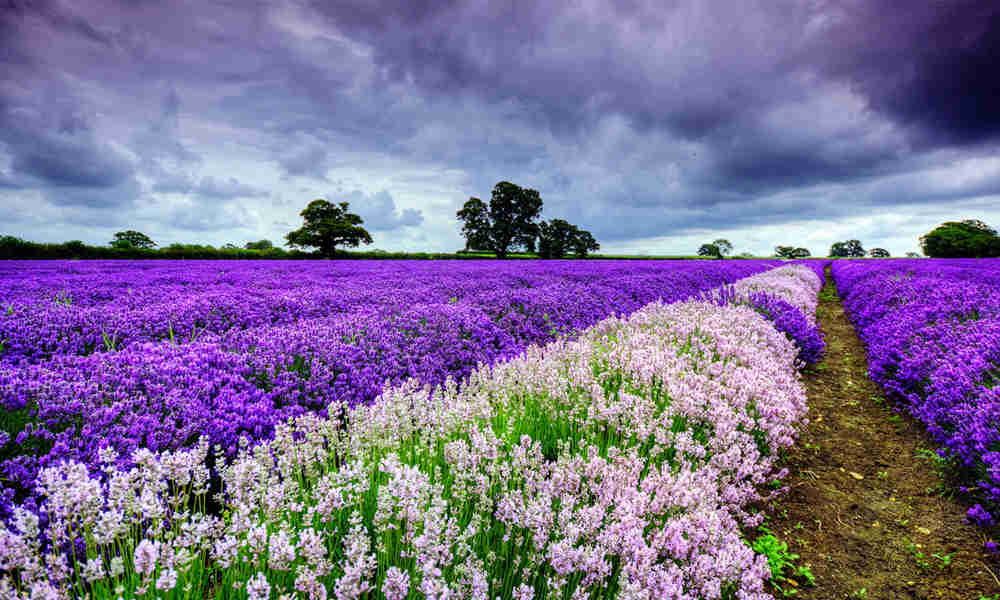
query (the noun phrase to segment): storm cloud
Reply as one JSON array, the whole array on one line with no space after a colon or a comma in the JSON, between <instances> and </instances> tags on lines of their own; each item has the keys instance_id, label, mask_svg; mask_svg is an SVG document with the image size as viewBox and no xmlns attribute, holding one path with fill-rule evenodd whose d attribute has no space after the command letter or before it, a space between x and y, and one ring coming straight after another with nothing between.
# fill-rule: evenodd
<instances>
[{"instance_id":1,"label":"storm cloud","mask_svg":"<svg viewBox=\"0 0 1000 600\"><path fill-rule=\"evenodd\" d=\"M0 14L0 214L10 233L33 239L82 239L102 244L119 224L155 231L162 241L220 243L282 237L311 198L348 201L386 249L453 250L462 246L454 213L469 196L487 198L494 183L504 179L541 191L544 217L565 218L595 233L605 251L692 252L699 240L728 235L739 251L768 252L777 244L813 244L820 254L841 234L899 253L916 249L916 238L943 220L978 218L999 225L1000 90L991 66L1000 63L1000 5L966 0L904 6L884 0L717 2L636 0L574 3L352 0L334 3L302 0L265 3L65 1L11 2Z\"/></svg>"}]
</instances>

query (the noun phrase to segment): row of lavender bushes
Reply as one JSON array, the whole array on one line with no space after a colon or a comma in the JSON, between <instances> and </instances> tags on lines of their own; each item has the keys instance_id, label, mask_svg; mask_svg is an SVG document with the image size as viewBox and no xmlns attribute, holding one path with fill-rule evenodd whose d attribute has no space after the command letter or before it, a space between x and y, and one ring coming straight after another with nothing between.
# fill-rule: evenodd
<instances>
[{"instance_id":1,"label":"row of lavender bushes","mask_svg":"<svg viewBox=\"0 0 1000 600\"><path fill-rule=\"evenodd\" d=\"M774 267L778 261L753 260L718 263L703 261L639 262L510 261L500 263L384 261L267 262L259 263L212 261L85 262L8 262L0 265L0 363L40 362L59 355L81 355L123 349L137 343L170 341L177 343L204 340L230 332L265 326L293 325L299 321L365 311L375 314L396 314L406 307L422 304L463 303L480 308L496 319L516 310L530 317L557 316L564 307L573 310L596 294L606 307L600 319L614 312L627 313L659 298L670 301ZM566 302L577 293L584 294L580 302ZM539 292L552 286L549 298Z\"/></svg>"},{"instance_id":2,"label":"row of lavender bushes","mask_svg":"<svg viewBox=\"0 0 1000 600\"><path fill-rule=\"evenodd\" d=\"M972 505L967 518L982 525L993 525L1000 514L1000 393L1000 370L1000 259L952 259L948 260L904 260L855 263L837 261L831 269L849 315L867 347L871 378L884 387L888 395L924 424L940 445L938 455L952 464L963 483L960 488Z\"/></svg>"},{"instance_id":3,"label":"row of lavender bushes","mask_svg":"<svg viewBox=\"0 0 1000 600\"><path fill-rule=\"evenodd\" d=\"M423 386L415 379L386 389L376 402L349 409L344 402L330 406L327 417L309 412L277 425L272 438L242 450L233 461L215 457L222 481L218 510L208 510L211 446L203 436L193 448L156 453L137 448L125 469L111 446L100 449L101 474L74 460L43 468L38 476L42 520L34 511L15 508L11 526L0 528L0 590L17 597L278 598L509 598L764 599L770 568L741 538L740 527L758 524L748 505L761 499L761 487L784 474L773 472L779 450L793 443L808 408L797 370L801 350L748 299L773 283L803 315L811 315L820 282L803 267L784 267L736 284L736 304L714 301L655 302L628 316L612 316L570 338L528 348L521 356L474 369L462 385Z\"/></svg>"}]
</instances>

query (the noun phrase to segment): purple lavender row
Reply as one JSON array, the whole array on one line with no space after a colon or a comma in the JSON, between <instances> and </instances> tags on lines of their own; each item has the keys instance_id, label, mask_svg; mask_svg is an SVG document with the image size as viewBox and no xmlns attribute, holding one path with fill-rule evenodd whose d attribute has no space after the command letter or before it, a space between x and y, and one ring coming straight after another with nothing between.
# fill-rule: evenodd
<instances>
[{"instance_id":1,"label":"purple lavender row","mask_svg":"<svg viewBox=\"0 0 1000 600\"><path fill-rule=\"evenodd\" d=\"M254 440L271 437L275 424L305 412L320 411L333 402L354 406L372 401L384 387L412 378L430 385L464 377L476 367L516 355L530 345L544 343L589 326L612 314L627 314L654 300L676 301L769 268L774 263L761 261L642 263L567 262L532 265L503 263L479 264L450 273L453 263L440 263L436 282L422 263L413 272L428 281L423 289L437 289L439 295L454 294L445 301L415 301L413 295L393 294L349 312L273 325L206 333L199 340L185 344L136 342L117 352L101 352L85 356L59 354L40 364L0 365L0 404L5 410L5 439L0 439L0 477L6 481L1 511L13 502L34 497L33 483L39 469L71 458L98 469L100 448L111 443L125 462L137 447L158 451L188 447L205 434L228 455L236 454L241 436ZM531 285L561 271L565 274L562 281L539 286L509 285L513 279ZM372 279L358 273L360 284L371 286ZM496 287L485 290L477 277Z\"/></svg>"},{"instance_id":2,"label":"purple lavender row","mask_svg":"<svg viewBox=\"0 0 1000 600\"><path fill-rule=\"evenodd\" d=\"M847 311L868 349L870 376L922 423L941 445L938 454L953 461L969 484L961 487L975 505L968 515L971 520L991 525L1000 508L1000 391L997 387L1000 366L1000 259L968 260L950 259L881 261L876 264L835 262L832 270Z\"/></svg>"},{"instance_id":3,"label":"purple lavender row","mask_svg":"<svg viewBox=\"0 0 1000 600\"><path fill-rule=\"evenodd\" d=\"M153 265L142 263L53 261L46 263L23 262L0 265L0 277L6 291L0 298L0 363L40 362L62 354L86 354L122 349L134 343L165 341L188 343L208 336L264 325L279 325L371 308L387 313L418 304L447 302L492 295L496 290L534 289L552 285L601 283L635 291L633 302L645 303L657 297L659 290L649 283L665 276L664 286L713 287L766 268L774 261L734 261L718 267L624 261L576 263L548 261L489 263L447 261L435 263L404 261L270 262L266 264L216 261L166 262Z\"/></svg>"}]
</instances>

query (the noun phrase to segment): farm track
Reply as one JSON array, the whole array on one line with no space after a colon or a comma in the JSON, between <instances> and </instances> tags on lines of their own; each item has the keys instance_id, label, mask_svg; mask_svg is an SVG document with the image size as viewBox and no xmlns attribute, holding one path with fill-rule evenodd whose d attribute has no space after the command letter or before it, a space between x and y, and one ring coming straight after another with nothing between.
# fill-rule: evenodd
<instances>
[{"instance_id":1,"label":"farm track","mask_svg":"<svg viewBox=\"0 0 1000 600\"><path fill-rule=\"evenodd\" d=\"M977 600L1000 593L998 562L984 555L984 532L964 522L965 506L950 499L942 492L949 487L920 450L936 447L921 424L904 413L898 413L884 402L881 389L868 378L865 349L845 313L828 268L826 285L821 293L818 317L828 345L826 361L803 376L810 403L809 421L797 445L787 454L789 492L772 504L766 525L800 557L798 564L809 565L816 578L816 587L798 586L795 597L807 600L856 598L879 599Z\"/></svg>"}]
</instances>

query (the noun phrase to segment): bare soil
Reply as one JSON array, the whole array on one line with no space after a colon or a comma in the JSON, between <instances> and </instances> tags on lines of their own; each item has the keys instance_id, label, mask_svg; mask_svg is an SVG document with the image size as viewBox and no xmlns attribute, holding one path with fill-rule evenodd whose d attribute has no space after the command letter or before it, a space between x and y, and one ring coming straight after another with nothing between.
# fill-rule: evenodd
<instances>
[{"instance_id":1,"label":"bare soil","mask_svg":"<svg viewBox=\"0 0 1000 600\"><path fill-rule=\"evenodd\" d=\"M796 564L809 566L817 581L814 587L800 579L781 587L798 592L793 597L807 600L857 598L880 599L991 600L1000 592L1000 563L983 550L989 532L968 524L963 517L968 507L950 498L950 485L923 451L936 447L920 423L886 403L881 388L868 378L865 349L847 317L828 272L826 288L821 292L818 319L829 347L824 362L803 376L810 403L810 425L803 431L798 444L787 454L789 492L770 505L767 526L800 557Z\"/></svg>"}]
</instances>

